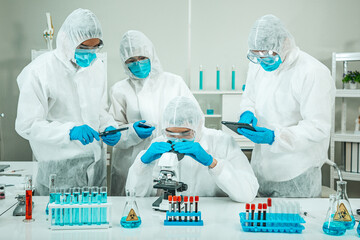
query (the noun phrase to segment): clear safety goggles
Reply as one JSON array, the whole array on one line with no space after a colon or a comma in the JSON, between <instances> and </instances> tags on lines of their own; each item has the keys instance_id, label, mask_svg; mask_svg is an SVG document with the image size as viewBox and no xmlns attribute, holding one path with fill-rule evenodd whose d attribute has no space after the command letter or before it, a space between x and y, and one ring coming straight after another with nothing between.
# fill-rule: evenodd
<instances>
[{"instance_id":1,"label":"clear safety goggles","mask_svg":"<svg viewBox=\"0 0 360 240\"><path fill-rule=\"evenodd\" d=\"M169 139L175 139L173 138L180 139L194 139L195 137L195 131L193 130L189 130L182 132L173 132L166 129L164 131L164 135Z\"/></svg>"},{"instance_id":2,"label":"clear safety goggles","mask_svg":"<svg viewBox=\"0 0 360 240\"><path fill-rule=\"evenodd\" d=\"M252 62L256 64L264 63L268 65L272 65L276 63L279 59L280 57L277 53L271 50L267 50L259 51L249 50L247 56L248 59Z\"/></svg>"},{"instance_id":3,"label":"clear safety goggles","mask_svg":"<svg viewBox=\"0 0 360 240\"><path fill-rule=\"evenodd\" d=\"M98 52L102 49L104 45L102 40L100 40L99 44L98 44L95 46L89 46L81 44L76 48L76 51L85 52L90 52L94 53Z\"/></svg>"}]
</instances>

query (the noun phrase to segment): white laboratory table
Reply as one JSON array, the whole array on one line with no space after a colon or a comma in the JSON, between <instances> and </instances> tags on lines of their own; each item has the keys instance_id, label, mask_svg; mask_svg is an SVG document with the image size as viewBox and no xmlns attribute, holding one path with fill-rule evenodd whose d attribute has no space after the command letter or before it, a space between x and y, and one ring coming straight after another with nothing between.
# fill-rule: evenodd
<instances>
[{"instance_id":1,"label":"white laboratory table","mask_svg":"<svg viewBox=\"0 0 360 240\"><path fill-rule=\"evenodd\" d=\"M295 199L301 203L302 211L309 212L305 218L305 229L302 234L266 233L248 233L243 231L240 224L239 216L239 212L244 210L244 204L234 202L225 197L220 198L200 197L199 209L202 213L202 218L204 221L204 226L200 227L176 226L164 226L163 221L165 217L165 213L153 211L151 205L156 198L136 198L139 209L142 222L141 226L136 229L125 229L120 226L120 220L124 206L126 201L126 197L109 197L109 202L112 202L112 228L104 230L51 230L48 228L49 224L46 220L45 211L46 205L48 201L48 197L33 197L34 204L33 217L35 221L31 223L23 223L24 217L16 217L12 216L13 208L0 217L0 240L17 239L34 240L45 239L64 240L62 239L77 240L83 239L90 240L125 239L133 240L142 239L235 239L268 239L272 240L291 239L314 239L318 240L323 239L360 239L356 232L356 225L354 229L348 230L345 235L338 237L325 235L322 230L322 227L328 207L328 199ZM6 195L6 200L0 200L0 213L9 206L16 202L13 195ZM353 210L360 208L360 199L350 199ZM260 198L256 198L253 203L265 202L265 199Z\"/></svg>"}]
</instances>

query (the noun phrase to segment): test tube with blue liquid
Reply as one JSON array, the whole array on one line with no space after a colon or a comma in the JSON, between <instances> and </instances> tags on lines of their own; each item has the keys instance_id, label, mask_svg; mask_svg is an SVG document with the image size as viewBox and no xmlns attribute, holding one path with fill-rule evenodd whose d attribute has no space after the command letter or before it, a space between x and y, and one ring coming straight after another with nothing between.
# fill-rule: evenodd
<instances>
[{"instance_id":1,"label":"test tube with blue liquid","mask_svg":"<svg viewBox=\"0 0 360 240\"><path fill-rule=\"evenodd\" d=\"M91 188L91 204L98 204L99 202L99 188L95 186ZM96 224L100 225L99 214L100 216L99 212L100 208L91 208L91 215L92 221L91 219L92 224Z\"/></svg>"},{"instance_id":2,"label":"test tube with blue liquid","mask_svg":"<svg viewBox=\"0 0 360 240\"><path fill-rule=\"evenodd\" d=\"M70 225L71 221L70 222L71 218L71 209L69 208L64 208L64 225ZM66 188L64 192L64 204L69 205L71 204L71 190L70 188Z\"/></svg>"},{"instance_id":3,"label":"test tube with blue liquid","mask_svg":"<svg viewBox=\"0 0 360 240\"><path fill-rule=\"evenodd\" d=\"M232 90L235 90L235 67L233 64L232 69Z\"/></svg>"},{"instance_id":4,"label":"test tube with blue liquid","mask_svg":"<svg viewBox=\"0 0 360 240\"><path fill-rule=\"evenodd\" d=\"M64 205L65 201L65 189L61 188L60 191L60 204L63 205ZM65 213L64 209L65 210L64 208L60 208L60 226L64 226L64 219L65 219L64 217Z\"/></svg>"},{"instance_id":5,"label":"test tube with blue liquid","mask_svg":"<svg viewBox=\"0 0 360 240\"><path fill-rule=\"evenodd\" d=\"M199 89L202 90L203 88L203 72L202 65L200 65L200 69L199 74L200 75L199 78Z\"/></svg>"},{"instance_id":6,"label":"test tube with blue liquid","mask_svg":"<svg viewBox=\"0 0 360 240\"><path fill-rule=\"evenodd\" d=\"M56 198L56 194L55 183L56 174L51 174L49 177L49 203L54 203ZM51 224L55 225L55 209L52 209L52 214ZM48 205L47 206L46 213L48 216L49 212Z\"/></svg>"},{"instance_id":7,"label":"test tube with blue liquid","mask_svg":"<svg viewBox=\"0 0 360 240\"><path fill-rule=\"evenodd\" d=\"M104 207L100 209L100 220L101 224L105 224L109 223L107 221L107 208ZM105 187L100 187L100 198L101 203L107 203L107 187L103 186Z\"/></svg>"},{"instance_id":8,"label":"test tube with blue liquid","mask_svg":"<svg viewBox=\"0 0 360 240\"><path fill-rule=\"evenodd\" d=\"M216 89L219 90L220 90L220 69L219 65L217 65L216 70Z\"/></svg>"},{"instance_id":9,"label":"test tube with blue liquid","mask_svg":"<svg viewBox=\"0 0 360 240\"><path fill-rule=\"evenodd\" d=\"M56 209L55 210L55 225L60 225L61 214L61 210L62 209L58 208ZM61 192L59 188L56 188L55 191L55 203L57 204L61 204Z\"/></svg>"},{"instance_id":10,"label":"test tube with blue liquid","mask_svg":"<svg viewBox=\"0 0 360 240\"><path fill-rule=\"evenodd\" d=\"M76 187L72 189L72 196L73 194L72 203L75 204L80 204L80 188L78 187ZM73 225L80 225L80 221L79 214L80 211L79 208L73 208L72 211L72 221Z\"/></svg>"},{"instance_id":11,"label":"test tube with blue liquid","mask_svg":"<svg viewBox=\"0 0 360 240\"><path fill-rule=\"evenodd\" d=\"M82 222L82 224L91 224L91 217L89 213L90 213L89 208L81 208ZM89 187L83 187L82 190L82 204L89 204L90 197L89 196Z\"/></svg>"}]
</instances>

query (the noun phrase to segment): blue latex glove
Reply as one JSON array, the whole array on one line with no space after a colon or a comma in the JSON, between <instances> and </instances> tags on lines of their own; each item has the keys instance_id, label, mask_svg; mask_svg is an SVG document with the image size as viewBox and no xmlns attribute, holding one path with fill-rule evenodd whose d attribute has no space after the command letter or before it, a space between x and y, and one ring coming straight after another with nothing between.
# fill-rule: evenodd
<instances>
[{"instance_id":1,"label":"blue latex glove","mask_svg":"<svg viewBox=\"0 0 360 240\"><path fill-rule=\"evenodd\" d=\"M148 149L143 155L141 158L141 161L146 164L148 164L157 159L160 158L163 153L169 152L172 148L171 149L171 144L166 142L153 142Z\"/></svg>"},{"instance_id":2,"label":"blue latex glove","mask_svg":"<svg viewBox=\"0 0 360 240\"><path fill-rule=\"evenodd\" d=\"M246 111L240 116L240 120L237 122L241 123L252 124L252 125L254 128L257 124L258 119L257 121L257 119L251 111ZM242 128L238 128L238 133L242 134L241 129Z\"/></svg>"},{"instance_id":3,"label":"blue latex glove","mask_svg":"<svg viewBox=\"0 0 360 240\"><path fill-rule=\"evenodd\" d=\"M71 129L69 134L70 136L70 140L78 140L84 145L86 145L93 142L94 138L98 141L100 140L99 133L87 125L81 125L83 126L78 126L74 127Z\"/></svg>"},{"instance_id":4,"label":"blue latex glove","mask_svg":"<svg viewBox=\"0 0 360 240\"><path fill-rule=\"evenodd\" d=\"M109 134L105 136L103 136L101 137L106 144L110 146L113 146L117 144L121 137L121 132L118 132L113 134ZM105 129L105 131L117 130L116 129L116 128L112 126L110 126Z\"/></svg>"},{"instance_id":5,"label":"blue latex glove","mask_svg":"<svg viewBox=\"0 0 360 240\"><path fill-rule=\"evenodd\" d=\"M143 123L147 122L144 120L140 120L142 121L138 121L133 124L133 126L137 134L141 139L145 139L151 136L152 132L155 128L156 127L146 128L139 126L139 123Z\"/></svg>"},{"instance_id":6,"label":"blue latex glove","mask_svg":"<svg viewBox=\"0 0 360 240\"><path fill-rule=\"evenodd\" d=\"M191 156L193 158L197 161L205 166L209 166L211 165L213 161L213 157L204 150L201 145L197 142L178 142L173 145L174 150L180 153Z\"/></svg>"},{"instance_id":7,"label":"blue latex glove","mask_svg":"<svg viewBox=\"0 0 360 240\"><path fill-rule=\"evenodd\" d=\"M275 136L273 131L269 129L255 126L256 132L244 128L240 129L241 134L248 138L249 139L253 142L259 144L267 144L272 145L272 144L274 141Z\"/></svg>"}]
</instances>

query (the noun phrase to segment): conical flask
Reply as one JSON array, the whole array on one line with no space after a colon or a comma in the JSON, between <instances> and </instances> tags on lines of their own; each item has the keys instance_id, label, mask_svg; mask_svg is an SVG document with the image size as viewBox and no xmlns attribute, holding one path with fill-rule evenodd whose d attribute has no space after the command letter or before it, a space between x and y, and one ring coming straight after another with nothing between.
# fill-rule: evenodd
<instances>
[{"instance_id":1,"label":"conical flask","mask_svg":"<svg viewBox=\"0 0 360 240\"><path fill-rule=\"evenodd\" d=\"M338 201L337 211L335 217L334 215L334 219L338 220L343 222L347 230L348 229L353 229L355 224L355 220L350 203L348 199L347 192L346 193L347 182L345 181L337 181L337 194L339 198Z\"/></svg>"},{"instance_id":2,"label":"conical flask","mask_svg":"<svg viewBox=\"0 0 360 240\"><path fill-rule=\"evenodd\" d=\"M336 213L338 208L337 209L338 204L339 196L335 194L331 194L329 197L329 207L323 226L323 230L325 234L337 236L343 235L346 231L346 228L342 221L335 220L334 216L335 216Z\"/></svg>"},{"instance_id":3,"label":"conical flask","mask_svg":"<svg viewBox=\"0 0 360 240\"><path fill-rule=\"evenodd\" d=\"M123 211L122 217L120 222L122 227L127 228L136 228L140 226L141 224L141 219L137 205L135 199L135 191L131 189L127 189L126 192L126 196L127 196L126 200L126 204Z\"/></svg>"},{"instance_id":4,"label":"conical flask","mask_svg":"<svg viewBox=\"0 0 360 240\"><path fill-rule=\"evenodd\" d=\"M360 237L360 222L357 227L357 232Z\"/></svg>"}]
</instances>

